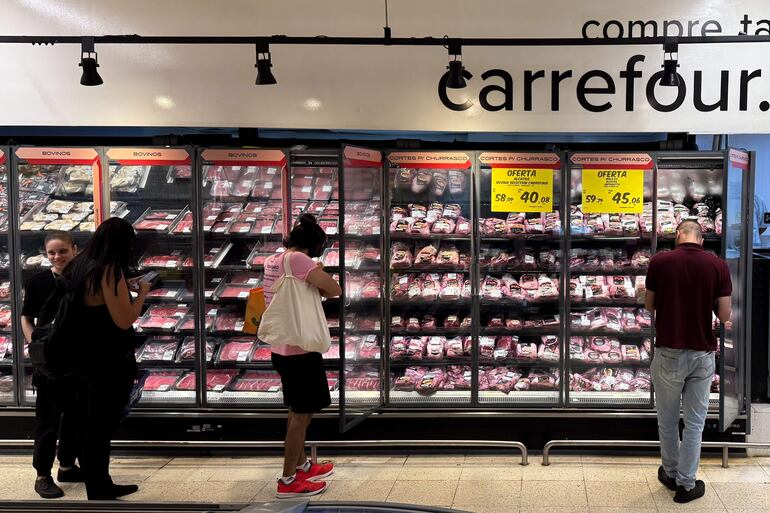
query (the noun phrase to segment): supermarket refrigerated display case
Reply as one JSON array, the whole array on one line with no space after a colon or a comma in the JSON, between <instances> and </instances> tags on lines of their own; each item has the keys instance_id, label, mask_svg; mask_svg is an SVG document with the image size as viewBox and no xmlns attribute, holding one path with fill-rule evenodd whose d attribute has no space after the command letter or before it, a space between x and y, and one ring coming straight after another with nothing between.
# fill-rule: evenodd
<instances>
[{"instance_id":1,"label":"supermarket refrigerated display case","mask_svg":"<svg viewBox=\"0 0 770 513\"><path fill-rule=\"evenodd\" d=\"M189 357L189 343L194 340L194 323L188 324L188 320L195 320L197 308L194 293L196 287L195 242L192 154L187 148L107 148L105 154L108 161L109 177L107 183L110 200L110 216L122 218L132 224L136 232L135 257L136 267L130 270L139 276L153 271L159 275L145 301L141 316L134 324L136 356L140 372L147 375L139 407L188 407L197 404L196 387L187 388L180 385L182 378L196 369L195 360Z\"/></svg>"},{"instance_id":2,"label":"supermarket refrigerated display case","mask_svg":"<svg viewBox=\"0 0 770 513\"><path fill-rule=\"evenodd\" d=\"M644 282L649 262L654 250L655 230L654 192L655 164L653 156L646 154L577 154L570 155L568 204L570 209L567 237L568 253L567 280L569 293L565 295L565 326L568 344L567 352L568 384L565 388L567 405L581 407L624 408L652 408L653 402L650 370L653 337L652 316L644 307ZM595 177L607 172L620 174L619 191L609 197L599 198L589 189L592 172ZM622 196L630 191L633 198Z\"/></svg>"},{"instance_id":3,"label":"supermarket refrigerated display case","mask_svg":"<svg viewBox=\"0 0 770 513\"><path fill-rule=\"evenodd\" d=\"M552 153L500 153L486 152L478 155L478 235L479 357L478 400L480 405L501 406L556 406L562 403L560 386L564 355L562 322L564 279L563 267L565 214L562 196L562 163L559 155Z\"/></svg>"},{"instance_id":4,"label":"supermarket refrigerated display case","mask_svg":"<svg viewBox=\"0 0 770 513\"><path fill-rule=\"evenodd\" d=\"M205 385L205 404L213 407L282 406L281 382L270 361L270 347L263 344L253 335L243 334L243 327L249 290L262 285L264 259L284 250L282 242L286 205L284 196L288 167L287 153L279 149L204 149L202 153L202 206L204 310L202 323L194 329L206 352L201 351L198 359L206 372L196 385L195 375L189 375L183 385L192 389Z\"/></svg>"},{"instance_id":5,"label":"supermarket refrigerated display case","mask_svg":"<svg viewBox=\"0 0 770 513\"><path fill-rule=\"evenodd\" d=\"M749 360L751 296L751 245L753 213L753 153L731 149L725 152L661 153L658 158L657 251L673 249L674 239L672 227L685 218L696 220L701 226L704 237L704 248L725 259L730 269L733 286L732 303L732 330L727 330L714 318L714 329L718 339L717 368L711 389L710 410L719 413L720 430L726 430L738 416L749 410L747 403L750 398Z\"/></svg>"},{"instance_id":6,"label":"supermarket refrigerated display case","mask_svg":"<svg viewBox=\"0 0 770 513\"><path fill-rule=\"evenodd\" d=\"M235 329L221 330L215 325L242 320L246 291L261 281L261 266L267 256L279 250L286 224L303 210L317 214L329 234L329 248L320 259L329 271L340 276L344 300L323 302L336 344L326 357L333 397L343 428L348 428L375 412L431 416L431 410L560 416L653 414L652 394L642 373L646 339L653 335L641 306L636 276L642 276L648 256L672 243L658 235L660 208L661 177L689 172L697 177L716 173L726 188L725 213L733 201L744 209L724 214L734 220L747 209L746 194L731 196L727 153L650 154L654 167L644 169L642 213L635 216L640 234L578 233L599 222L576 208L582 200L581 175L585 165L572 162L573 154L534 153L529 155L461 152L390 152L379 163L348 157L345 147L333 151L233 150L184 150L183 157L164 159L162 150L95 149L111 179L93 185L96 206L109 199L114 212L138 226L139 274L160 265L161 279L145 309L136 341L141 368L154 373L133 418L150 420L159 416L204 419L225 415L281 415L280 382L270 369L268 349ZM525 213L492 211L492 169L549 168L553 178L551 211ZM722 355L732 350L735 361L720 360L720 375L735 374L728 396L723 378L721 411L742 411L745 332L736 330L732 341L721 339ZM595 285L600 298L612 285L628 303L620 306L611 301L571 302L570 285L574 277L583 287ZM733 256L734 281L746 282L748 273L739 232L729 254L716 235L707 235L706 246ZM633 302L626 279L595 284L593 277L633 277ZM740 176L733 169L733 182L750 189L750 169ZM29 407L34 396L10 398L6 405ZM609 360L583 362L586 352L609 353ZM10 234L23 242L33 239L14 223ZM607 216L606 223L611 232L618 221ZM662 204L674 216L683 209ZM169 313L168 326L155 313ZM626 353L635 364L624 363L623 345Z\"/></svg>"},{"instance_id":7,"label":"supermarket refrigerated display case","mask_svg":"<svg viewBox=\"0 0 770 513\"><path fill-rule=\"evenodd\" d=\"M102 217L102 200L101 191L94 188L102 171L101 153L95 148L44 148L22 147L15 150L15 157L18 191L16 210L16 219L10 220L16 231L19 264L13 275L13 282L24 284L36 273L49 269L51 265L46 256L44 243L47 232L51 230L62 230L71 234L76 245L85 245ZM21 404L33 406L35 399L35 390L32 384L32 369L26 342L15 349L15 358L23 364L17 368L19 376L24 376L21 386ZM18 302L13 310L16 318L20 315L24 292L20 290L14 295ZM19 325L13 340L23 341L23 335Z\"/></svg>"},{"instance_id":8,"label":"supermarket refrigerated display case","mask_svg":"<svg viewBox=\"0 0 770 513\"><path fill-rule=\"evenodd\" d=\"M473 231L474 208L473 193L473 154L461 152L389 152L387 156L387 184L385 200L387 230L385 240L389 268L385 317L388 336L386 401L393 406L453 405L466 407L471 404L478 373L478 350L473 334L476 324L473 300L476 288Z\"/></svg>"}]
</instances>

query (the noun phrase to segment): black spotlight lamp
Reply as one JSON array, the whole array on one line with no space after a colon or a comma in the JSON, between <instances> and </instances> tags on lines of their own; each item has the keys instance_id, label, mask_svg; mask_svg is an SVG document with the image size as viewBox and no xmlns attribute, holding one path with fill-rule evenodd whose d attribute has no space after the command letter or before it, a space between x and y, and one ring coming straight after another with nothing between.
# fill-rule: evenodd
<instances>
[{"instance_id":1,"label":"black spotlight lamp","mask_svg":"<svg viewBox=\"0 0 770 513\"><path fill-rule=\"evenodd\" d=\"M664 43L664 53L663 74L660 83L661 86L675 87L679 87L679 76L677 70L678 66L678 42L674 39L666 39Z\"/></svg>"},{"instance_id":2,"label":"black spotlight lamp","mask_svg":"<svg viewBox=\"0 0 770 513\"><path fill-rule=\"evenodd\" d=\"M86 86L97 86L103 84L103 80L96 69L99 67L97 54L94 48L94 37L87 37L82 39L81 48L81 61L79 65L82 69L80 84Z\"/></svg>"},{"instance_id":3,"label":"black spotlight lamp","mask_svg":"<svg viewBox=\"0 0 770 513\"><path fill-rule=\"evenodd\" d=\"M278 83L271 71L272 64L271 61L271 56L268 43L264 42L265 43L257 43L256 47L257 61L255 67L257 68L256 85L273 85Z\"/></svg>"},{"instance_id":4,"label":"black spotlight lamp","mask_svg":"<svg viewBox=\"0 0 770 513\"><path fill-rule=\"evenodd\" d=\"M449 74L447 84L447 88L458 89L466 88L466 83L463 75L464 69L462 62L462 50L460 41L456 40L449 40L448 51L450 59L447 67Z\"/></svg>"}]
</instances>

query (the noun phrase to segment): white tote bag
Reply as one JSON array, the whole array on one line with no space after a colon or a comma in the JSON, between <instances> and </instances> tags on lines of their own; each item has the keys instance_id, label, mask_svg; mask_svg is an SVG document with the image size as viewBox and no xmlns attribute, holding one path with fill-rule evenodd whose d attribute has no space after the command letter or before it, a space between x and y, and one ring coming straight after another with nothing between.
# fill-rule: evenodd
<instances>
[{"instance_id":1,"label":"white tote bag","mask_svg":"<svg viewBox=\"0 0 770 513\"><path fill-rule=\"evenodd\" d=\"M276 346L285 345L297 346L306 351L324 353L330 349L330 335L322 305L320 292L316 287L294 276L289 261L290 253L286 253L283 258L285 273L272 286L272 300L262 316L258 331L258 338L268 344Z\"/></svg>"}]
</instances>

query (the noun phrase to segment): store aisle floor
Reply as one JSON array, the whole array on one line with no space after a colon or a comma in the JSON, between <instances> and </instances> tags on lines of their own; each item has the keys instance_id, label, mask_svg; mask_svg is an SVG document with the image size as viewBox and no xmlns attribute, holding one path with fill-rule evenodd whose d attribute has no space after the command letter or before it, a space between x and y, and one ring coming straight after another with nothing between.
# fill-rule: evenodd
<instances>
[{"instance_id":1,"label":"store aisle floor","mask_svg":"<svg viewBox=\"0 0 770 513\"><path fill-rule=\"evenodd\" d=\"M705 498L686 505L673 504L672 494L656 481L657 457L554 456L550 467L543 467L538 456L532 455L530 466L520 467L518 457L477 455L433 456L422 455L372 456L336 456L337 474L330 480L329 491L313 500L351 500L384 501L433 505L484 513L524 513L553 512L643 513L679 511L754 513L770 513L770 458L731 458L731 468L723 469L719 458L705 458L698 476L708 484ZM281 469L281 459L276 457L203 458L116 457L111 465L115 482L140 484L140 491L128 500L160 501L237 502L274 500L275 480ZM34 473L28 456L0 456L0 500L38 499L32 488ZM84 499L85 491L81 484L63 484L67 499Z\"/></svg>"}]
</instances>

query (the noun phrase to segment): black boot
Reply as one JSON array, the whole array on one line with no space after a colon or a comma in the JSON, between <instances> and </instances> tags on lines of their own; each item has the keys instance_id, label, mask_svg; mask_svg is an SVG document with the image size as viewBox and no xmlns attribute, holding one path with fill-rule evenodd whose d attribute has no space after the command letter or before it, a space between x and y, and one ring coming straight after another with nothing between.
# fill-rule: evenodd
<instances>
[{"instance_id":1,"label":"black boot","mask_svg":"<svg viewBox=\"0 0 770 513\"><path fill-rule=\"evenodd\" d=\"M668 476L663 466L660 466L658 470L658 480L665 486L670 490L676 491L677 489L676 479Z\"/></svg>"}]
</instances>

